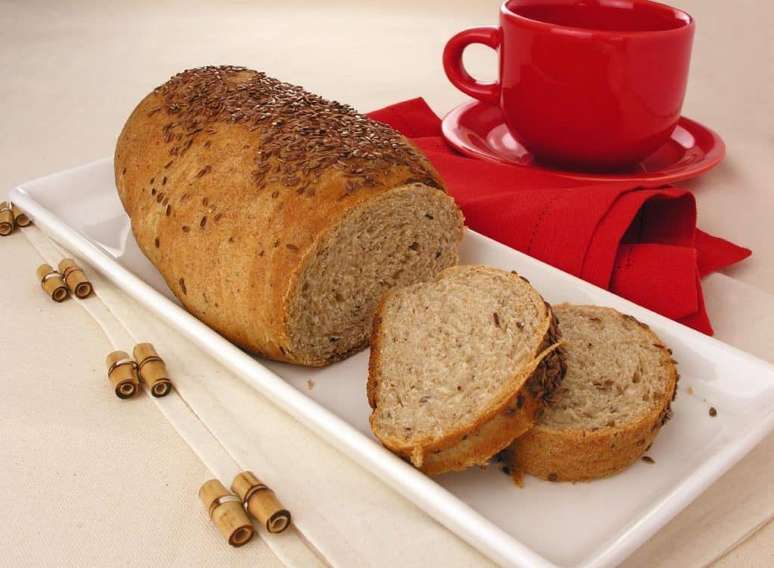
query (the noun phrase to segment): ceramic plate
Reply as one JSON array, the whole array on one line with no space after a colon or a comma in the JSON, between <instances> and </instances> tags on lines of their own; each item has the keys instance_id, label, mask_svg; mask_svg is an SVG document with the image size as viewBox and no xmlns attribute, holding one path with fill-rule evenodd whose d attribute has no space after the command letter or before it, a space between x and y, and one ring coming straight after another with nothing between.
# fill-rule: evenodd
<instances>
[{"instance_id":1,"label":"ceramic plate","mask_svg":"<svg viewBox=\"0 0 774 568\"><path fill-rule=\"evenodd\" d=\"M535 158L510 132L504 122L501 110L497 107L477 101L458 106L443 118L442 127L443 136L451 146L470 157L547 171L580 181L628 181L635 185L654 187L696 177L719 164L725 155L725 146L719 135L707 127L685 117L681 117L669 140L653 154L635 166L625 171L610 173L599 173L553 169L537 162Z\"/></svg>"},{"instance_id":2,"label":"ceramic plate","mask_svg":"<svg viewBox=\"0 0 774 568\"><path fill-rule=\"evenodd\" d=\"M462 262L488 264L524 274L550 302L570 302L606 305L631 314L651 326L673 349L682 374L672 420L665 426L649 453L656 463L639 462L621 474L596 482L575 484L551 483L527 477L523 490L515 487L509 478L493 468L428 478L385 450L371 436L368 425L369 408L365 393L367 351L324 369L308 369L254 359L224 339L179 307L159 274L138 249L114 187L112 161L105 160L23 184L11 192L11 199L29 213L39 226L62 245L85 260L255 388L493 560L510 566L613 566L629 555L774 429L774 368L761 360L669 320L469 230L462 243ZM317 384L311 392L304 386L310 377ZM719 409L716 418L708 415L710 405Z\"/></svg>"}]
</instances>

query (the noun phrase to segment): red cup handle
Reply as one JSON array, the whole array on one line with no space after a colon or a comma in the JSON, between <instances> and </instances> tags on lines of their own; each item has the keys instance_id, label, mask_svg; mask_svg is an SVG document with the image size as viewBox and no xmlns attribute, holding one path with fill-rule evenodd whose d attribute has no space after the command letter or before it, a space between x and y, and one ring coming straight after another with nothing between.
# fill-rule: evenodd
<instances>
[{"instance_id":1,"label":"red cup handle","mask_svg":"<svg viewBox=\"0 0 774 568\"><path fill-rule=\"evenodd\" d=\"M477 43L485 45L493 49L497 50L500 44L500 28L495 26L488 26L468 29L457 34L450 39L446 45L443 54L444 70L451 83L461 91L474 98L493 105L498 105L500 96L500 82L483 83L476 80L468 73L463 64L462 57L465 49L469 44Z\"/></svg>"}]
</instances>

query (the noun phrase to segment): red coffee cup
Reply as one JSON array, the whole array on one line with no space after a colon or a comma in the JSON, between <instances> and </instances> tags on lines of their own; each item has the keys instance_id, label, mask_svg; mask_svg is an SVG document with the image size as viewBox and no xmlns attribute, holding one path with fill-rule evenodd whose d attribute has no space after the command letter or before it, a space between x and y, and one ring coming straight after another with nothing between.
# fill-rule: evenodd
<instances>
[{"instance_id":1,"label":"red coffee cup","mask_svg":"<svg viewBox=\"0 0 774 568\"><path fill-rule=\"evenodd\" d=\"M679 118L686 88L694 28L693 19L686 13L662 4L645 0L508 0L500 8L500 26L479 27L460 32L447 43L443 55L444 69L450 81L463 92L484 102L501 107L506 124L514 137L541 160L565 167L599 170L621 169L635 164L655 151L668 140ZM476 81L464 68L462 58L465 47L473 43L483 44L499 51L499 81L487 84Z\"/></svg>"}]
</instances>

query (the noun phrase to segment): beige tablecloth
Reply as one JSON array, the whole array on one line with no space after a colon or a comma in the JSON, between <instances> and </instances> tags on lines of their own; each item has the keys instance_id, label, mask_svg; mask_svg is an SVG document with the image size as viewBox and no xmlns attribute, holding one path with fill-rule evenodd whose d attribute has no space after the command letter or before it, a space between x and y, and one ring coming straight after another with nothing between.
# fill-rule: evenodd
<instances>
[{"instance_id":1,"label":"beige tablecloth","mask_svg":"<svg viewBox=\"0 0 774 568\"><path fill-rule=\"evenodd\" d=\"M151 88L179 69L206 63L234 63L259 68L365 110L421 94L441 113L464 98L445 83L438 62L444 40L463 27L494 22L497 2L444 2L340 3L321 5L215 2L132 3L0 3L0 125L0 194L16 183L111 153L116 135L131 108ZM0 525L0 558L9 565L280 565L260 539L238 551L227 549L207 523L193 494L209 473L153 406L138 400L125 404L107 395L101 360L110 347L101 331L76 303L53 307L35 286L33 272L39 258L21 234L0 241L0 490L6 522ZM729 159L714 172L691 184L696 189L701 225L754 248L754 257L729 274L750 286L743 293L723 275L706 281L707 299L720 338L770 359L774 338L773 311L749 320L745 303L771 301L764 291L774 294L774 249L770 241L774 193L769 189L772 119L768 104L772 95L772 48L763 5L759 2L713 3L695 1L682 3L698 18L698 34L686 113L715 127L729 144ZM774 489L760 480L774 469L774 439L768 439L630 559L629 565L702 565L716 559L719 542L742 540L757 528L761 530L718 564L770 565L774 560L772 525L761 528L774 510ZM405 514L428 539L423 545L433 559L452 553L460 565L483 563L482 557L288 418L288 428L311 447L328 475L340 474L357 481L363 495L372 486L374 499L358 507L385 506L391 515ZM358 526L352 527L352 549L363 550L367 562L379 565L380 535ZM471 49L470 65L485 77L494 58L483 49ZM728 308L730 293L740 310Z\"/></svg>"}]
</instances>

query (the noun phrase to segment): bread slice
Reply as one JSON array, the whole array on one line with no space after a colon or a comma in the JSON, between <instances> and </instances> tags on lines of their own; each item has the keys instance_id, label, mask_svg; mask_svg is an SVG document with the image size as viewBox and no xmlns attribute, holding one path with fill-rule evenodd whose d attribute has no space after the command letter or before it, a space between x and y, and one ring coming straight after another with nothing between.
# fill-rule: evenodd
<instances>
[{"instance_id":1,"label":"bread slice","mask_svg":"<svg viewBox=\"0 0 774 568\"><path fill-rule=\"evenodd\" d=\"M525 472L550 481L576 481L593 479L616 473L636 461L650 446L661 427L670 416L670 404L676 393L678 374L670 351L649 327L630 316L609 308L563 304L553 307L559 323L567 358L567 370L563 383L556 393L555 400L545 411L535 427L515 441L510 451L514 471Z\"/></svg>"},{"instance_id":2,"label":"bread slice","mask_svg":"<svg viewBox=\"0 0 774 568\"><path fill-rule=\"evenodd\" d=\"M484 463L532 426L544 402L560 382L564 371L561 350L557 348L557 329L550 307L527 281L515 274L484 266L458 266L443 270L433 282L417 284L389 292L382 301L375 316L368 380L368 398L373 411L370 419L372 431L387 448L410 461L419 469L433 475Z\"/></svg>"}]
</instances>

